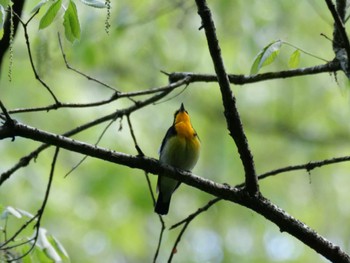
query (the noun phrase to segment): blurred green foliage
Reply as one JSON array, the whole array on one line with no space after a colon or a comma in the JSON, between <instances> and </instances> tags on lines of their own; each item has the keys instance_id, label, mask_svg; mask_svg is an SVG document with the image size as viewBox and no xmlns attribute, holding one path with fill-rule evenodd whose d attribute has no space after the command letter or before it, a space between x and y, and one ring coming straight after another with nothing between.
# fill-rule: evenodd
<instances>
[{"instance_id":1,"label":"blurred green foliage","mask_svg":"<svg viewBox=\"0 0 350 263\"><path fill-rule=\"evenodd\" d=\"M73 44L64 40L64 51L71 66L124 92L141 90L166 85L167 79L159 70L210 73L214 72L203 31L199 31L200 22L194 1L149 1L121 0L112 2L109 35L105 31L106 9L92 9L76 2L82 32L80 39ZM84 156L62 150L59 155L53 186L43 219L42 226L62 243L69 255L71 262L131 262L151 262L157 245L160 228L158 216L154 214L152 202L143 172L89 158L65 179L64 177ZM285 166L349 154L349 103L348 82L340 72L337 77L327 74L269 81L233 87L258 174ZM332 43L320 34L332 37L332 19L323 1L234 1L208 1L213 14L227 72L238 74L249 74L254 58L266 46L277 39L286 41L326 60L333 60ZM222 201L192 222L178 247L174 262L319 262L320 256L297 240L285 233L259 215L235 204ZM244 180L243 169L235 146L227 131L218 85L214 83L196 83L176 90L160 103L149 106L131 115L131 120L140 147L147 156L156 157L163 136L172 122L173 113L183 101L202 142L202 154L193 173L220 183L238 184ZM349 252L350 245L349 164L343 163L313 170L285 173L263 180L260 185L262 193L282 208ZM89 102L109 98L111 91L70 71L65 67L58 43L57 32L64 36L62 23L55 23L39 31L39 18L44 15L44 10L29 24L29 36L39 74L62 102ZM35 79L29 63L22 29L20 29L14 43L12 82L8 81L7 72L9 61L5 60L0 77L1 99L9 109L43 106L54 103L49 94ZM34 214L40 206L45 193L53 152L51 148L41 154L27 167L16 172L0 189L0 199L3 207L10 206L23 209ZM62 109L50 112L17 114L12 117L27 124L52 132L61 133L134 103L126 98L101 107L82 109ZM164 218L167 228L208 202L212 197L183 184L174 195L169 215ZM98 145L117 151L136 154L126 119L113 123ZM0 144L1 158L0 172L4 172L41 144L17 137L14 142L3 140ZM263 68L259 72L286 70L294 48L284 46L273 63ZM165 262L169 256L179 229L165 232L158 262ZM94 144L106 126L107 122L73 137L79 140ZM301 52L299 67L313 66L324 62ZM28 19L36 1L27 1L23 19ZM156 176L150 175L155 190Z\"/></svg>"}]
</instances>

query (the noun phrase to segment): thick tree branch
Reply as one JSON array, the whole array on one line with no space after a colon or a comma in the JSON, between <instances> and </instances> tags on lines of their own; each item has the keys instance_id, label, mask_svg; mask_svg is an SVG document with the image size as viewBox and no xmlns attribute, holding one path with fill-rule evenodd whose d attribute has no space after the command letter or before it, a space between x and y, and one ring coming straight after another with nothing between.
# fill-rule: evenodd
<instances>
[{"instance_id":1,"label":"thick tree branch","mask_svg":"<svg viewBox=\"0 0 350 263\"><path fill-rule=\"evenodd\" d=\"M349 65L350 51L350 42L346 32L345 26L343 22L345 21L346 5L346 0L336 0L337 6L336 8L332 1L333 0L325 0L329 10L332 15L334 20L333 41L333 49L335 53L336 57L339 61L342 69L349 79L350 77L350 69Z\"/></svg>"},{"instance_id":2,"label":"thick tree branch","mask_svg":"<svg viewBox=\"0 0 350 263\"><path fill-rule=\"evenodd\" d=\"M112 151L106 149L81 142L59 135L50 133L15 122L13 127L8 127L4 125L0 127L0 139L4 139L13 135L27 138L38 141L72 151L98 158L107 161L146 171L155 174L161 173L215 196L227 200L237 203L253 210L260 214L277 225L281 230L289 233L325 257L334 262L350 262L350 257L339 248L318 234L313 230L298 220L294 218L265 198L260 195L251 195L243 189L236 188L214 182L197 176L187 171L181 171L170 166L160 163L155 159L142 156L134 156Z\"/></svg>"},{"instance_id":3,"label":"thick tree branch","mask_svg":"<svg viewBox=\"0 0 350 263\"><path fill-rule=\"evenodd\" d=\"M213 22L210 10L205 0L196 0L198 12L202 20L202 26L205 30L208 45L214 66L221 92L224 108L224 112L229 132L236 144L245 170L245 179L247 191L252 195L259 194L259 189L258 182L254 165L253 155L251 153L246 136L244 132L243 128L236 104L236 100L230 87L230 83L224 65L221 55L221 51L218 40L216 35L214 22Z\"/></svg>"}]
</instances>

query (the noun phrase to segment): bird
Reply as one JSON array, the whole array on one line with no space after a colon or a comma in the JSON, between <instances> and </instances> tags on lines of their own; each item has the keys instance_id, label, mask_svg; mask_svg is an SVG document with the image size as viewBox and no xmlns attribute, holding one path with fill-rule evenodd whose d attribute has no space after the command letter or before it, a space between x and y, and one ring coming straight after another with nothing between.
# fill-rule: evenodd
<instances>
[{"instance_id":1,"label":"bird","mask_svg":"<svg viewBox=\"0 0 350 263\"><path fill-rule=\"evenodd\" d=\"M199 138L195 130L192 126L189 115L182 102L180 108L175 112L172 126L168 129L166 134L162 141L159 153L159 161L161 162L183 170L191 171L196 164L199 158L201 143ZM160 215L164 215L168 214L171 198L173 193L179 186L181 182L175 180L171 178L164 176L164 174L159 174L157 184L158 196L155 207L155 212Z\"/></svg>"}]
</instances>

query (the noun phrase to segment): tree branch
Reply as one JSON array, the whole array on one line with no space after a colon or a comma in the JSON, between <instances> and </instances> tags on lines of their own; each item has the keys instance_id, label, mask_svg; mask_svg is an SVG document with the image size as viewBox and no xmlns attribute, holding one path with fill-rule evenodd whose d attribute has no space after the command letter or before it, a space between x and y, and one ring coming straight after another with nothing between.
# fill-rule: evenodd
<instances>
[{"instance_id":1,"label":"tree branch","mask_svg":"<svg viewBox=\"0 0 350 263\"><path fill-rule=\"evenodd\" d=\"M20 17L19 17L17 13L15 13L15 15L18 19L19 21L22 25L24 30L24 34L27 50L31 67L35 77L47 91L48 91L55 102L55 104L59 105L60 103L56 96L49 86L42 80L37 72L33 59L30 43L28 31L28 25L31 20L38 14L39 10L39 8L26 22L22 21Z\"/></svg>"},{"instance_id":2,"label":"tree branch","mask_svg":"<svg viewBox=\"0 0 350 263\"><path fill-rule=\"evenodd\" d=\"M316 232L275 205L261 195L251 195L243 189L236 188L214 182L197 176L187 171L181 171L165 164L162 164L155 159L142 156L134 156L112 151L106 149L81 142L59 135L50 133L15 122L12 128L5 125L0 127L0 140L14 135L19 136L49 144L72 151L91 156L103 160L130 167L144 170L153 174L157 174L161 173L165 175L220 198L234 202L253 210L277 225L281 230L289 233L325 257L334 262L350 262L350 257L339 248L321 236Z\"/></svg>"},{"instance_id":3,"label":"tree branch","mask_svg":"<svg viewBox=\"0 0 350 263\"><path fill-rule=\"evenodd\" d=\"M120 92L114 88L99 80L95 78L91 77L88 75L70 66L66 57L66 55L64 52L62 43L59 32L58 34L58 40L62 56L67 69L71 70L76 73L88 79L89 80L93 81L103 86L116 92Z\"/></svg>"},{"instance_id":4,"label":"tree branch","mask_svg":"<svg viewBox=\"0 0 350 263\"><path fill-rule=\"evenodd\" d=\"M141 101L136 101L136 103L128 108L116 111L107 115L101 117L97 119L75 128L63 134L63 136L69 137L87 129L107 121L121 117L148 105L161 99L164 97L177 87L187 83L188 79L189 78L185 78L175 83L171 83L165 87L159 87L160 93ZM21 168L29 164L32 159L37 157L39 153L49 147L51 145L43 144L31 153L21 158L19 162L13 167L0 175L0 186L16 171ZM13 113L13 111L9 111Z\"/></svg>"},{"instance_id":5,"label":"tree branch","mask_svg":"<svg viewBox=\"0 0 350 263\"><path fill-rule=\"evenodd\" d=\"M318 74L323 73L332 73L341 70L340 63L336 60L334 60L325 64L302 68L288 70L275 72L269 72L253 75L229 74L228 76L230 83L237 85L242 85L264 81L278 79L289 78L310 75ZM170 83L175 82L184 78L185 77L189 77L189 83L198 82L217 82L218 80L216 75L210 74L200 74L188 72L174 72L168 74Z\"/></svg>"},{"instance_id":6,"label":"tree branch","mask_svg":"<svg viewBox=\"0 0 350 263\"><path fill-rule=\"evenodd\" d=\"M350 156L346 156L342 157L338 157L329 159L327 159L320 161L316 161L305 163L306 164L293 165L273 170L265 173L258 176L259 180L263 179L270 176L276 175L282 173L294 171L299 170L305 170L308 172L316 168L328 165L333 164L350 161ZM237 186L241 186L243 185L239 185Z\"/></svg>"},{"instance_id":7,"label":"tree branch","mask_svg":"<svg viewBox=\"0 0 350 263\"><path fill-rule=\"evenodd\" d=\"M221 51L218 40L216 35L214 22L213 22L210 10L205 0L196 0L198 11L198 13L202 20L202 26L205 30L208 45L214 66L221 92L224 109L224 113L229 131L237 146L245 171L245 176L246 188L250 195L254 195L259 193L259 187L254 164L253 156L250 151L247 139L243 129L243 127L236 105L236 100L230 87L230 83L227 75L221 55Z\"/></svg>"},{"instance_id":8,"label":"tree branch","mask_svg":"<svg viewBox=\"0 0 350 263\"><path fill-rule=\"evenodd\" d=\"M348 37L346 31L343 21L345 20L346 2L345 0L337 0L337 6L336 8L331 0L325 0L329 10L332 15L334 20L333 41L333 49L336 55L336 57L339 61L342 69L349 79L350 77L349 67L350 51L350 42Z\"/></svg>"},{"instance_id":9,"label":"tree branch","mask_svg":"<svg viewBox=\"0 0 350 263\"><path fill-rule=\"evenodd\" d=\"M186 76L176 81L161 87L156 87L143 90L127 92L116 92L109 98L94 102L82 103L60 103L59 105L55 104L51 104L46 106L41 107L29 108L21 108L17 109L9 110L9 113L13 114L22 113L35 112L55 110L61 108L87 108L105 105L118 99L123 98L129 98L140 96L150 95L158 93L165 94L169 93L176 88L188 83L190 78ZM137 105L141 104L138 101L132 100Z\"/></svg>"}]
</instances>

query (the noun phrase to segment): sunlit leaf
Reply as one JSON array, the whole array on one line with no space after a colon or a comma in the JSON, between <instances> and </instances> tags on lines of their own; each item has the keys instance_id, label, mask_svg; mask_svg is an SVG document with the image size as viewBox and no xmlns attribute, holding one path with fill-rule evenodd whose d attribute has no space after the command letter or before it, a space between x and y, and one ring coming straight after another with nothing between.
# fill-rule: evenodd
<instances>
[{"instance_id":1,"label":"sunlit leaf","mask_svg":"<svg viewBox=\"0 0 350 263\"><path fill-rule=\"evenodd\" d=\"M300 49L299 51L298 49L294 51L290 57L288 63L289 68L297 68L299 66L300 60Z\"/></svg>"},{"instance_id":2,"label":"sunlit leaf","mask_svg":"<svg viewBox=\"0 0 350 263\"><path fill-rule=\"evenodd\" d=\"M58 253L56 251L54 247L49 240L47 234L47 230L43 228L39 228L39 233L36 245L40 247L45 253L47 257L51 259L55 262L61 262L62 260Z\"/></svg>"},{"instance_id":3,"label":"sunlit leaf","mask_svg":"<svg viewBox=\"0 0 350 263\"><path fill-rule=\"evenodd\" d=\"M53 261L47 257L47 256L44 249L41 248L37 245L35 245L31 253L30 253L30 263L39 262L52 263ZM29 258L29 257L25 257L25 258Z\"/></svg>"},{"instance_id":4,"label":"sunlit leaf","mask_svg":"<svg viewBox=\"0 0 350 263\"><path fill-rule=\"evenodd\" d=\"M94 0L79 0L83 3L89 6L97 8L106 8L106 5L104 1Z\"/></svg>"},{"instance_id":5,"label":"sunlit leaf","mask_svg":"<svg viewBox=\"0 0 350 263\"><path fill-rule=\"evenodd\" d=\"M52 239L52 241L50 241L55 247L57 251L58 249L58 253L59 252L67 258L69 258L69 256L66 250L63 246L59 241L59 240L52 235L50 235L50 239Z\"/></svg>"},{"instance_id":6,"label":"sunlit leaf","mask_svg":"<svg viewBox=\"0 0 350 263\"><path fill-rule=\"evenodd\" d=\"M24 216L29 217L27 218L32 218L35 216L27 211L17 208L15 209Z\"/></svg>"},{"instance_id":7,"label":"sunlit leaf","mask_svg":"<svg viewBox=\"0 0 350 263\"><path fill-rule=\"evenodd\" d=\"M250 74L256 74L259 70L260 68L259 67L261 59L263 55L263 54L261 51L255 58L252 66L250 72Z\"/></svg>"},{"instance_id":8,"label":"sunlit leaf","mask_svg":"<svg viewBox=\"0 0 350 263\"><path fill-rule=\"evenodd\" d=\"M36 12L43 6L50 1L48 0L43 0L39 2L31 11L31 13L35 13Z\"/></svg>"},{"instance_id":9,"label":"sunlit leaf","mask_svg":"<svg viewBox=\"0 0 350 263\"><path fill-rule=\"evenodd\" d=\"M65 29L65 35L68 40L73 43L74 41L79 39L80 37L80 26L79 22L78 15L75 3L73 1L69 1L69 3L68 7L65 12L64 16L64 20L63 24Z\"/></svg>"},{"instance_id":10,"label":"sunlit leaf","mask_svg":"<svg viewBox=\"0 0 350 263\"><path fill-rule=\"evenodd\" d=\"M6 218L10 215L12 215L17 218L22 218L22 215L21 214L17 209L10 206L6 207L6 208L1 215L1 219L5 219Z\"/></svg>"},{"instance_id":11,"label":"sunlit leaf","mask_svg":"<svg viewBox=\"0 0 350 263\"><path fill-rule=\"evenodd\" d=\"M39 29L43 29L50 25L53 21L61 7L62 3L62 0L58 0L49 7L47 11L41 19L40 21L39 28Z\"/></svg>"},{"instance_id":12,"label":"sunlit leaf","mask_svg":"<svg viewBox=\"0 0 350 263\"><path fill-rule=\"evenodd\" d=\"M261 67L271 64L275 59L279 53L282 45L282 41L279 40L269 45L263 54L261 61Z\"/></svg>"},{"instance_id":13,"label":"sunlit leaf","mask_svg":"<svg viewBox=\"0 0 350 263\"><path fill-rule=\"evenodd\" d=\"M279 53L283 42L280 39L269 44L261 51L258 54L255 58L250 72L252 74L256 74L261 68L270 64L275 60Z\"/></svg>"}]
</instances>

